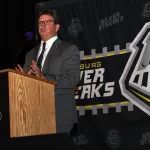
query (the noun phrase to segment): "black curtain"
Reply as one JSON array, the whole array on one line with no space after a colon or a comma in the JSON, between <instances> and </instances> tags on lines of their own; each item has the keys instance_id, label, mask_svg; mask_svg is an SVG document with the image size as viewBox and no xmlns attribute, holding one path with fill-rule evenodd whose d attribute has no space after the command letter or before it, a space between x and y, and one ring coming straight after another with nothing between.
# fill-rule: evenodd
<instances>
[{"instance_id":1,"label":"black curtain","mask_svg":"<svg viewBox=\"0 0 150 150\"><path fill-rule=\"evenodd\" d=\"M57 1L40 3L36 4L35 9L35 17L39 10L46 8L56 9L59 15L60 27L59 37L78 46L80 50L81 64L81 80L78 86L79 88L75 96L76 98L77 107L79 118L78 130L73 133L73 140L77 147L83 149L102 149L109 150L107 149L129 150L134 149L141 150L145 150L150 148L149 142L150 138L149 127L150 124L148 115L132 103L125 97L122 94L120 89L119 80L131 55L131 49L130 51L129 46L146 22L150 20L149 9L150 3L146 0L141 1L137 0L126 0L122 1L118 0L111 1L107 0L78 0L66 1L68 0L60 2Z\"/></svg>"}]
</instances>

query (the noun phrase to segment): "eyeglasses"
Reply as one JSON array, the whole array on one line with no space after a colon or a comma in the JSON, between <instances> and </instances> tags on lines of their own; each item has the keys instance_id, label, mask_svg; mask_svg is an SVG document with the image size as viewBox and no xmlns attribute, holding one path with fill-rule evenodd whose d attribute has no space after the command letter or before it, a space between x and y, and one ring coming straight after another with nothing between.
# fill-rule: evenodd
<instances>
[{"instance_id":1,"label":"eyeglasses","mask_svg":"<svg viewBox=\"0 0 150 150\"><path fill-rule=\"evenodd\" d=\"M40 26L44 23L46 25L48 25L52 23L53 22L55 21L52 20L43 20L45 21L40 21L38 22L38 26Z\"/></svg>"}]
</instances>

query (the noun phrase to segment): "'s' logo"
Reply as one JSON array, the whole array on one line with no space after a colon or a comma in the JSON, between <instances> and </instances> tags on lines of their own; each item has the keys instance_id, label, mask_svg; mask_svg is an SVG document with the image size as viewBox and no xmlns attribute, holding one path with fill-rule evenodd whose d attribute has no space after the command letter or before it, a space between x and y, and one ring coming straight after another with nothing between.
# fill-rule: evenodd
<instances>
[{"instance_id":1,"label":"'s' logo","mask_svg":"<svg viewBox=\"0 0 150 150\"><path fill-rule=\"evenodd\" d=\"M150 115L150 22L147 22L142 29L131 44L130 44L129 48L132 52L132 53L127 63L123 73L119 81L122 94L129 100L138 107L142 110L149 115Z\"/></svg>"},{"instance_id":2,"label":"'s' logo","mask_svg":"<svg viewBox=\"0 0 150 150\"><path fill-rule=\"evenodd\" d=\"M108 133L108 134L105 141L111 148L115 149L119 146L121 142L118 131L115 129L111 129Z\"/></svg>"},{"instance_id":3,"label":"'s' logo","mask_svg":"<svg viewBox=\"0 0 150 150\"><path fill-rule=\"evenodd\" d=\"M72 21L68 29L68 31L71 35L76 36L77 36L80 31L82 30L82 26L79 19L78 18L74 18L73 20L72 18Z\"/></svg>"}]
</instances>

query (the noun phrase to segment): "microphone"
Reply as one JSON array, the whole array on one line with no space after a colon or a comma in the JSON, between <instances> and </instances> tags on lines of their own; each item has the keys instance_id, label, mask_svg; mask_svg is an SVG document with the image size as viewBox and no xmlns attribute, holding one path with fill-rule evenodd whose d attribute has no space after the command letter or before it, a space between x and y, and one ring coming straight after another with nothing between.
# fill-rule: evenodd
<instances>
[{"instance_id":1,"label":"microphone","mask_svg":"<svg viewBox=\"0 0 150 150\"><path fill-rule=\"evenodd\" d=\"M21 39L17 41L15 45L18 47L18 50L16 50L16 54L14 62L14 67L16 67L16 66L18 63L17 64L18 60L18 59L20 55L23 50L24 50L25 52L28 47L30 43L33 39L33 32L26 32L24 35L25 38L21 38ZM25 53L24 51L23 53Z\"/></svg>"},{"instance_id":2,"label":"microphone","mask_svg":"<svg viewBox=\"0 0 150 150\"><path fill-rule=\"evenodd\" d=\"M14 62L14 69L16 67L18 63L17 64L19 56L21 52L23 49L23 47L22 47L18 49Z\"/></svg>"}]
</instances>

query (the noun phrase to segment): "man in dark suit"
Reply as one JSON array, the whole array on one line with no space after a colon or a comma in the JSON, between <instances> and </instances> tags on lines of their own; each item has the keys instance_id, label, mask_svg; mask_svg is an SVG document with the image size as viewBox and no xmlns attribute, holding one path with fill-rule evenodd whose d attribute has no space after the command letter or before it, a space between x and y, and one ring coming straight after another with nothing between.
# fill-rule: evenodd
<instances>
[{"instance_id":1,"label":"man in dark suit","mask_svg":"<svg viewBox=\"0 0 150 150\"><path fill-rule=\"evenodd\" d=\"M56 107L56 115L57 133L60 133L65 132L70 133L72 129L74 124L78 122L76 107L74 93L74 87L78 84L79 80L80 72L80 57L78 48L76 46L62 41L58 38L57 33L60 27L58 23L58 19L57 14L55 10L44 10L39 13L38 20L38 31L41 38L41 43L26 54L25 63L23 69L19 64L16 68L16 70L30 74L32 73L33 74L38 77L44 78L48 80L52 80L58 83L58 86L55 87L55 91L56 95L55 94L56 103L55 101Z\"/></svg>"}]
</instances>

